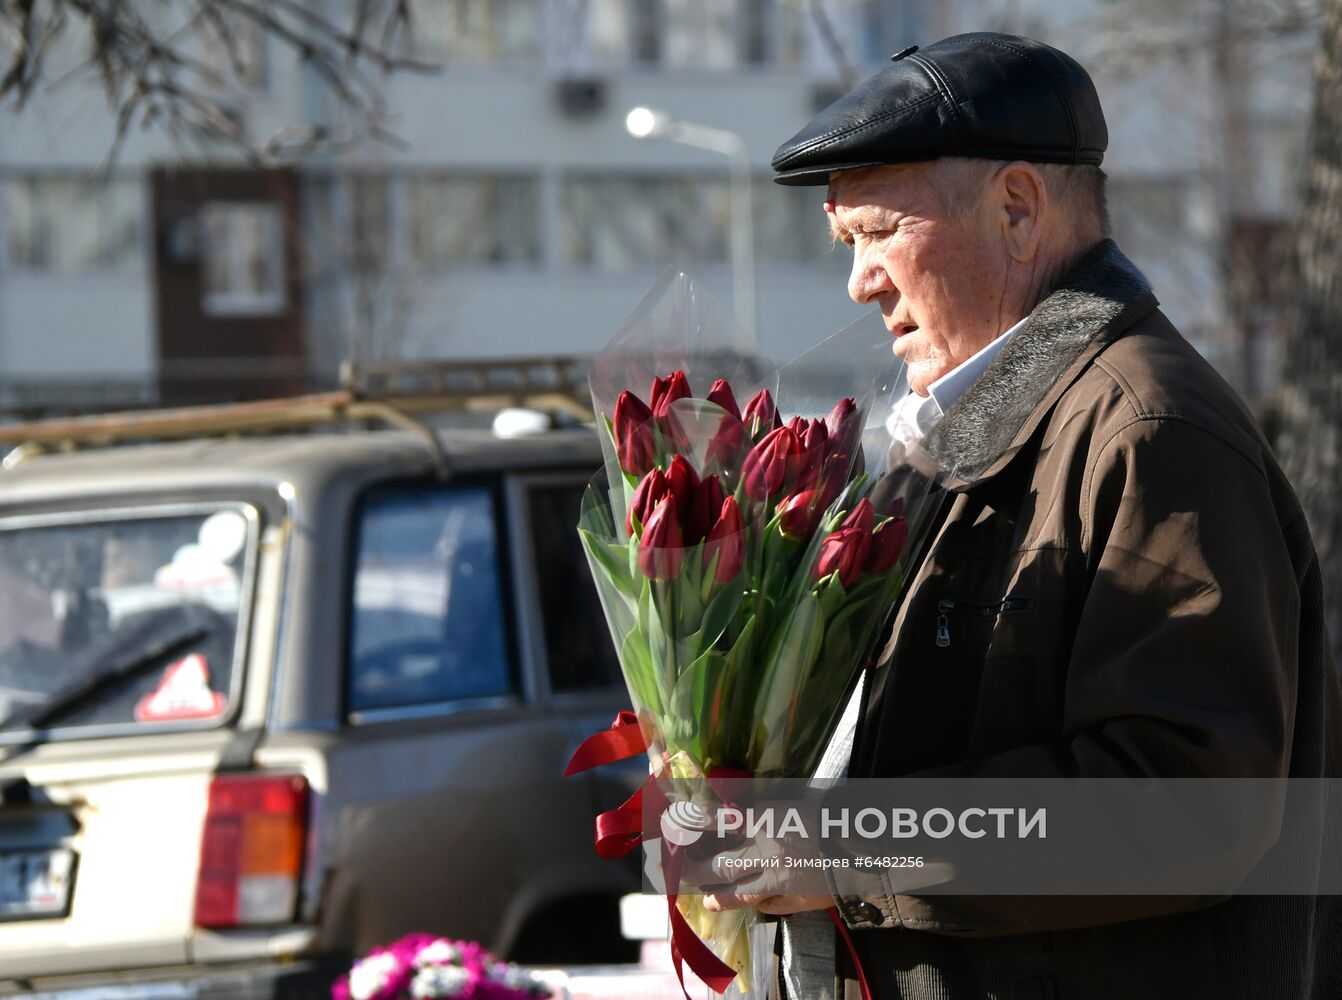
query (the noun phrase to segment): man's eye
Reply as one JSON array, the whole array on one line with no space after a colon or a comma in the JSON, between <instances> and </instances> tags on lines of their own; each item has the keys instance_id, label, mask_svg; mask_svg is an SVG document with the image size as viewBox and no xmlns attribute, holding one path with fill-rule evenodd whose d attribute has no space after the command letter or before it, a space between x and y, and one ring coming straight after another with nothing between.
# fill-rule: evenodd
<instances>
[{"instance_id":1,"label":"man's eye","mask_svg":"<svg viewBox=\"0 0 1342 1000\"><path fill-rule=\"evenodd\" d=\"M855 229L843 240L851 246L855 241L872 242L882 241L891 235L894 230L890 229Z\"/></svg>"}]
</instances>

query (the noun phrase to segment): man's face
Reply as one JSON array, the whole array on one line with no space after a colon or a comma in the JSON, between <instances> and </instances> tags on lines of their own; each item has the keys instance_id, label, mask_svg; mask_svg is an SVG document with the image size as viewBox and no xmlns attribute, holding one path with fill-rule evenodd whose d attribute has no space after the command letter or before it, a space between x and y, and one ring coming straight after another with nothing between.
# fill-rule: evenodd
<instances>
[{"instance_id":1,"label":"man's face","mask_svg":"<svg viewBox=\"0 0 1342 1000\"><path fill-rule=\"evenodd\" d=\"M895 336L893 352L905 362L911 390L927 396L929 385L977 352L1021 317L1002 315L1008 261L997 217L986 207L962 221L950 217L929 178L930 164L914 164L833 173L826 208L839 238L853 247L854 259L847 291L856 302L879 304L886 328Z\"/></svg>"}]
</instances>

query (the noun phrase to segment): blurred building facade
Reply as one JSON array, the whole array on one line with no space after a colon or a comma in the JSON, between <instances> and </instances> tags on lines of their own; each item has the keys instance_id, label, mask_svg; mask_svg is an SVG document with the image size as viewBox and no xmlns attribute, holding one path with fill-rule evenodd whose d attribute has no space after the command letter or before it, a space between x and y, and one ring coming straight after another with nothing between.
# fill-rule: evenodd
<instances>
[{"instance_id":1,"label":"blurred building facade","mask_svg":"<svg viewBox=\"0 0 1342 1000\"><path fill-rule=\"evenodd\" d=\"M325 387L343 358L590 354L604 344L665 267L680 265L729 303L730 192L723 158L666 142L633 140L624 130L625 111L638 104L742 135L757 172L753 200L760 339L775 357L788 358L864 312L845 297L846 252L830 247L817 189L781 188L768 182L770 153L852 79L876 71L894 50L963 30L1015 30L1059 44L1093 67L1111 125L1111 198L1116 236L1154 282L1168 312L1230 378L1258 393L1270 387L1272 333L1308 103L1309 26L1263 38L1218 20L1214 0L1076 0L826 0L818 14L811 0L414 0L413 56L443 66L437 74L394 74L384 85L394 145L366 142L283 169L254 170L229 149L183 151L153 129L130 133L104 183L93 180L113 143L114 123L97 88L79 80L51 88L0 131L0 408L92 406L237 398ZM328 90L273 40L241 27L229 46L201 57L228 63L236 119L258 138L302 122L340 123L342 112ZM312 0L316 9L338 17L345 0ZM73 37L62 56L74 67L83 56Z\"/></svg>"}]
</instances>

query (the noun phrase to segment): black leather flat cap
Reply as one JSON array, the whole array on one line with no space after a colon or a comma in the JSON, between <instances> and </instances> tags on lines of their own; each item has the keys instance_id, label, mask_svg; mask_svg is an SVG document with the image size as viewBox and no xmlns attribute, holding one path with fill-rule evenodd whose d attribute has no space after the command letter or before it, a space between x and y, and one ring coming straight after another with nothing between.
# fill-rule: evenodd
<instances>
[{"instance_id":1,"label":"black leather flat cap","mask_svg":"<svg viewBox=\"0 0 1342 1000\"><path fill-rule=\"evenodd\" d=\"M1101 164L1109 137L1095 86L1086 70L1070 56L1041 42L1018 36L986 32L955 35L922 49L914 45L892 57L892 64L822 111L809 124L779 148L772 161L778 183L790 185L823 185L833 171L954 156L1074 164Z\"/></svg>"}]
</instances>

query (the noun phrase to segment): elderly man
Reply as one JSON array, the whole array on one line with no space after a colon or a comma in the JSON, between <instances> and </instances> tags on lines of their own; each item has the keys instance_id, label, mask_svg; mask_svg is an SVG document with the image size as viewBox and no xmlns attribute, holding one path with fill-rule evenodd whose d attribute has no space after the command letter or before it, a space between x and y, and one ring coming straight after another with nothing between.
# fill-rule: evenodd
<instances>
[{"instance_id":1,"label":"elderly man","mask_svg":"<svg viewBox=\"0 0 1342 1000\"><path fill-rule=\"evenodd\" d=\"M893 64L830 107L779 149L773 161L779 183L827 185L826 211L835 237L852 247L851 298L879 307L913 391L898 413L899 431L956 472L926 554L896 612L891 641L857 693L822 768L854 776L1332 778L1342 772L1342 702L1324 631L1317 562L1301 510L1249 411L1161 313L1146 280L1108 236L1101 162L1108 135L1094 84L1073 58L1034 40L983 32L896 53ZM938 1000L1342 997L1342 931L1333 897L924 896L891 893L879 896L710 898L710 906L753 905L783 915L782 981L795 1000L841 995L842 973L854 973L820 909L837 903L875 997Z\"/></svg>"}]
</instances>

